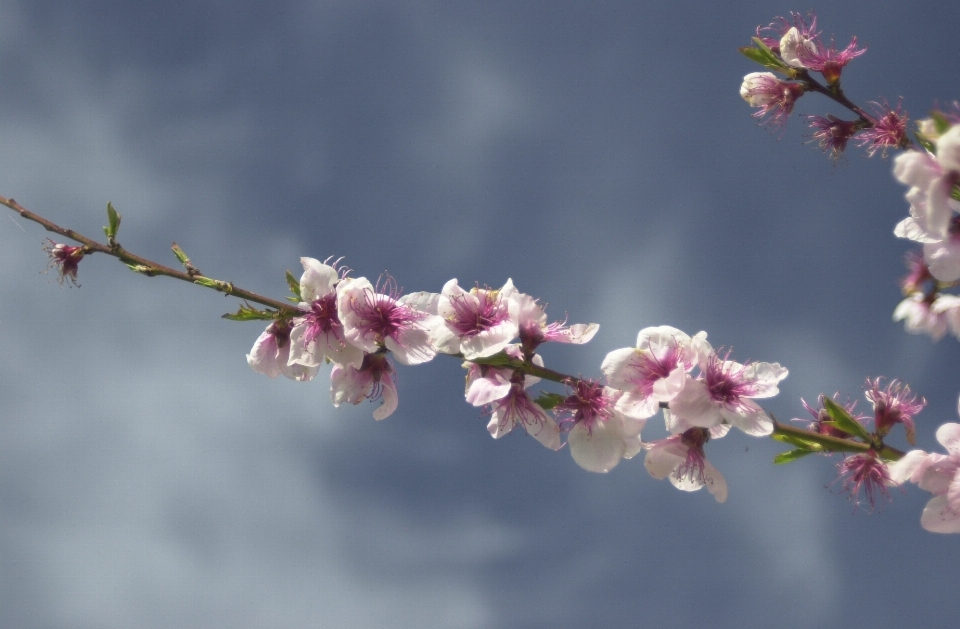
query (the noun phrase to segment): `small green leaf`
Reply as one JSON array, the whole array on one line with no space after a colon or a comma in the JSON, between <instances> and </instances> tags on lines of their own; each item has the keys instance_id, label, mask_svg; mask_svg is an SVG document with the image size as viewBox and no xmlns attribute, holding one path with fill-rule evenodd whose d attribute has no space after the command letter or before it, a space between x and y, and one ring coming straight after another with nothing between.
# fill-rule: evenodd
<instances>
[{"instance_id":1,"label":"small green leaf","mask_svg":"<svg viewBox=\"0 0 960 629\"><path fill-rule=\"evenodd\" d=\"M108 239L112 239L115 238L119 228L121 220L121 215L119 215L113 207L111 202L108 202L107 208L108 220L108 225L103 228Z\"/></svg>"},{"instance_id":2,"label":"small green leaf","mask_svg":"<svg viewBox=\"0 0 960 629\"><path fill-rule=\"evenodd\" d=\"M755 37L751 39L754 43L754 47L742 47L738 49L743 55L755 62L769 69L783 73L790 77L794 77L797 70L788 65L759 38Z\"/></svg>"},{"instance_id":3,"label":"small green leaf","mask_svg":"<svg viewBox=\"0 0 960 629\"><path fill-rule=\"evenodd\" d=\"M951 197L956 200L960 201L960 185L956 185L952 188L951 193Z\"/></svg>"},{"instance_id":4,"label":"small green leaf","mask_svg":"<svg viewBox=\"0 0 960 629\"><path fill-rule=\"evenodd\" d=\"M222 315L222 318L235 321L268 320L275 320L278 314L277 311L269 309L260 310L252 307L244 302L236 313L229 313Z\"/></svg>"},{"instance_id":5,"label":"small green leaf","mask_svg":"<svg viewBox=\"0 0 960 629\"><path fill-rule=\"evenodd\" d=\"M813 453L813 451L804 449L797 449L781 453L775 456L773 460L774 464L784 464L792 462Z\"/></svg>"},{"instance_id":6,"label":"small green leaf","mask_svg":"<svg viewBox=\"0 0 960 629\"><path fill-rule=\"evenodd\" d=\"M181 264L188 267L191 263L189 258L176 242L174 242L171 248L174 254L178 260Z\"/></svg>"},{"instance_id":7,"label":"small green leaf","mask_svg":"<svg viewBox=\"0 0 960 629\"><path fill-rule=\"evenodd\" d=\"M828 397L824 396L824 407L830 416L832 421L824 422L829 425L869 442L870 435L862 424L853 419L847 411L841 406Z\"/></svg>"},{"instance_id":8,"label":"small green leaf","mask_svg":"<svg viewBox=\"0 0 960 629\"><path fill-rule=\"evenodd\" d=\"M559 394L547 392L541 392L537 399L533 401L545 410L550 410L554 408L565 400L565 396Z\"/></svg>"},{"instance_id":9,"label":"small green leaf","mask_svg":"<svg viewBox=\"0 0 960 629\"><path fill-rule=\"evenodd\" d=\"M201 276L194 279L194 283L203 286L219 289L223 283L213 279Z\"/></svg>"},{"instance_id":10,"label":"small green leaf","mask_svg":"<svg viewBox=\"0 0 960 629\"><path fill-rule=\"evenodd\" d=\"M918 142L924 149L931 153L935 153L936 149L936 145L920 132L915 132L915 135Z\"/></svg>"},{"instance_id":11,"label":"small green leaf","mask_svg":"<svg viewBox=\"0 0 960 629\"><path fill-rule=\"evenodd\" d=\"M946 133L952 126L950 122L942 112L938 111L931 112L931 117L934 121L936 130L939 135Z\"/></svg>"},{"instance_id":12,"label":"small green leaf","mask_svg":"<svg viewBox=\"0 0 960 629\"><path fill-rule=\"evenodd\" d=\"M302 301L302 298L299 280L297 280L290 270L286 270L286 281L293 295L297 299L291 299L289 300L298 302Z\"/></svg>"},{"instance_id":13,"label":"small green leaf","mask_svg":"<svg viewBox=\"0 0 960 629\"><path fill-rule=\"evenodd\" d=\"M795 446L797 448L813 452L821 452L825 450L822 445L816 442L808 440L798 436L783 434L774 434L770 436L775 440Z\"/></svg>"},{"instance_id":14,"label":"small green leaf","mask_svg":"<svg viewBox=\"0 0 960 629\"><path fill-rule=\"evenodd\" d=\"M515 368L521 361L511 357L502 351L492 356L472 360L475 364L486 365L501 368Z\"/></svg>"}]
</instances>

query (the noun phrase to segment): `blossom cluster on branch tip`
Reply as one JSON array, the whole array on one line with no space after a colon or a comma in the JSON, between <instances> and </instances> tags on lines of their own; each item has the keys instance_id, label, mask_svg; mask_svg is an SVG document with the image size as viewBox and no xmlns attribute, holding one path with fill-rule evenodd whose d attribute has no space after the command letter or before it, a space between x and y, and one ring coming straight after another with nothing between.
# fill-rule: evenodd
<instances>
[{"instance_id":1,"label":"blossom cluster on branch tip","mask_svg":"<svg viewBox=\"0 0 960 629\"><path fill-rule=\"evenodd\" d=\"M904 320L907 332L927 334L936 341L949 332L960 339L960 297L941 292L960 280L960 169L960 125L942 112L934 112L934 116L917 124L927 132L919 134L927 145L923 149L906 151L895 159L894 177L909 188L905 196L910 204L909 216L898 223L893 231L896 236L922 244L922 254L912 254L906 259L910 272L901 284L906 298L894 309L894 321Z\"/></svg>"},{"instance_id":2,"label":"blossom cluster on branch tip","mask_svg":"<svg viewBox=\"0 0 960 629\"><path fill-rule=\"evenodd\" d=\"M759 111L753 115L771 126L784 127L799 98L809 91L821 92L851 110L857 117L852 120L845 120L831 114L825 116L807 115L807 120L812 132L811 136L825 152L835 159L840 157L851 139L864 148L869 156L895 148L905 148L910 142L906 132L907 118L899 103L894 110L886 101L871 103L870 111L858 108L847 101L840 88L840 78L844 67L867 50L858 46L856 37L842 50L836 49L833 40L826 44L817 30L817 18L812 12L807 19L793 12L790 19L779 17L767 27L758 27L753 47L740 48L742 53L774 72L755 72L746 75L740 87L740 96ZM824 78L825 86L815 81L809 72L819 73ZM786 80L778 78L774 71L784 75Z\"/></svg>"}]
</instances>

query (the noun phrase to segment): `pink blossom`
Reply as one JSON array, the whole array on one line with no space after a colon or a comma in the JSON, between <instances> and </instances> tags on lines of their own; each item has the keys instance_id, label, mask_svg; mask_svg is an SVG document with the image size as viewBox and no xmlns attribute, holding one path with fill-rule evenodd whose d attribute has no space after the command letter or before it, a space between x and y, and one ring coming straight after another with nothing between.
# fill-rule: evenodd
<instances>
[{"instance_id":1,"label":"pink blossom","mask_svg":"<svg viewBox=\"0 0 960 629\"><path fill-rule=\"evenodd\" d=\"M727 497L727 484L720 472L706 460L703 445L712 438L718 438L712 434L715 429L691 428L684 432L649 444L644 463L645 469L656 479L668 478L673 485L683 491L694 491L706 487L719 503L723 503Z\"/></svg>"},{"instance_id":2,"label":"pink blossom","mask_svg":"<svg viewBox=\"0 0 960 629\"><path fill-rule=\"evenodd\" d=\"M256 371L273 378L281 374L291 379L302 381L311 380L316 374L319 369L315 366L307 366L299 364L290 364L289 359L291 343L289 322L284 320L278 320L271 323L255 342L251 351L246 357L249 365Z\"/></svg>"},{"instance_id":3,"label":"pink blossom","mask_svg":"<svg viewBox=\"0 0 960 629\"><path fill-rule=\"evenodd\" d=\"M792 421L806 422L809 428L823 434L839 438L850 438L851 434L837 428L829 423L833 421L824 405L825 395L819 394L817 402L817 407L813 407L801 398L802 404L814 419L813 421L797 418ZM864 424L868 418L864 415L856 413L856 401L848 401L844 403L838 403L857 422ZM840 393L836 393L832 399L836 402Z\"/></svg>"},{"instance_id":4,"label":"pink blossom","mask_svg":"<svg viewBox=\"0 0 960 629\"><path fill-rule=\"evenodd\" d=\"M893 484L887 466L877 455L874 450L848 456L838 465L839 477L842 481L843 492L848 494L850 499L856 506L860 506L864 501L868 503L871 511L875 509L881 499L889 502L890 498L887 486Z\"/></svg>"},{"instance_id":5,"label":"pink blossom","mask_svg":"<svg viewBox=\"0 0 960 629\"><path fill-rule=\"evenodd\" d=\"M831 115L824 117L811 115L807 117L810 127L815 130L812 135L824 152L828 152L833 159L838 159L845 149L848 141L859 129L858 121L846 121Z\"/></svg>"},{"instance_id":6,"label":"pink blossom","mask_svg":"<svg viewBox=\"0 0 960 629\"><path fill-rule=\"evenodd\" d=\"M572 344L585 344L593 338L599 329L599 325L595 323L566 326L566 321L549 323L544 308L532 296L518 292L514 298L517 302L519 335L524 353L532 354L541 343L548 342L554 342Z\"/></svg>"},{"instance_id":7,"label":"pink blossom","mask_svg":"<svg viewBox=\"0 0 960 629\"><path fill-rule=\"evenodd\" d=\"M343 325L338 316L336 286L341 279L341 273L336 267L320 262L316 259L304 257L300 259L305 271L300 279L301 309L309 312L295 320L290 335L291 345L289 362L315 368L327 361L360 368L363 358L363 351L346 340Z\"/></svg>"},{"instance_id":8,"label":"pink blossom","mask_svg":"<svg viewBox=\"0 0 960 629\"><path fill-rule=\"evenodd\" d=\"M381 347L392 351L399 362L406 365L420 364L433 359L436 355L435 340L444 324L441 318L433 314L417 309L415 304L422 294L414 294L401 298L396 282L392 277L388 276L373 287L366 278L341 280L337 285L337 307L346 340L369 354L376 353Z\"/></svg>"},{"instance_id":9,"label":"pink blossom","mask_svg":"<svg viewBox=\"0 0 960 629\"><path fill-rule=\"evenodd\" d=\"M507 368L498 368L466 361L464 365L468 370L465 394L467 402L477 407L485 407L491 416L487 429L493 438L499 438L520 426L547 448L557 450L561 447L560 430L552 418L526 394L526 389L541 379ZM519 346L513 345L504 349L505 353L514 358L523 358ZM531 358L534 365L543 366L542 358L536 354Z\"/></svg>"},{"instance_id":10,"label":"pink blossom","mask_svg":"<svg viewBox=\"0 0 960 629\"><path fill-rule=\"evenodd\" d=\"M745 76L740 89L740 96L752 106L760 109L752 115L759 119L770 115L765 124L769 124L773 126L784 126L797 100L805 91L805 87L800 83L782 81L770 72L755 72Z\"/></svg>"},{"instance_id":11,"label":"pink blossom","mask_svg":"<svg viewBox=\"0 0 960 629\"><path fill-rule=\"evenodd\" d=\"M80 286L77 282L78 267L80 262L85 257L85 252L83 246L73 246L57 243L48 238L42 249L49 254L50 260L47 268L56 267L58 274L58 281L62 285L66 279L74 286Z\"/></svg>"},{"instance_id":12,"label":"pink blossom","mask_svg":"<svg viewBox=\"0 0 960 629\"><path fill-rule=\"evenodd\" d=\"M894 230L896 236L913 240L924 244L924 257L934 278L948 283L960 279L960 223L954 211L960 207L951 197L954 188L960 181L960 125L955 125L938 139L936 156L925 151L912 150L904 152L894 160L894 175L900 182L910 186L906 196L911 205L910 216L899 223Z\"/></svg>"},{"instance_id":13,"label":"pink blossom","mask_svg":"<svg viewBox=\"0 0 960 629\"><path fill-rule=\"evenodd\" d=\"M796 67L801 67L816 71L822 74L828 85L834 85L839 81L842 70L850 61L866 52L866 48L858 48L855 35L848 46L841 51L837 51L832 40L827 47L818 37L816 43L806 40L795 47L795 62L784 60Z\"/></svg>"},{"instance_id":14,"label":"pink blossom","mask_svg":"<svg viewBox=\"0 0 960 629\"><path fill-rule=\"evenodd\" d=\"M898 304L893 313L893 321L904 321L905 330L912 334L928 334L934 342L939 340L946 334L948 327L948 319L945 313L938 309L932 307L933 303L923 293L917 292L910 295Z\"/></svg>"},{"instance_id":15,"label":"pink blossom","mask_svg":"<svg viewBox=\"0 0 960 629\"><path fill-rule=\"evenodd\" d=\"M455 278L446 283L438 299L437 314L444 319L445 327L437 341L438 351L451 354L460 353L468 360L491 356L503 350L518 334L518 304L513 297L518 293L510 279L498 290L475 287L466 292L459 286Z\"/></svg>"},{"instance_id":16,"label":"pink blossom","mask_svg":"<svg viewBox=\"0 0 960 629\"><path fill-rule=\"evenodd\" d=\"M772 433L773 422L763 409L752 400L756 398L772 397L779 392L777 384L788 375L788 370L775 363L762 362L742 364L728 360L730 351L722 358L715 353L707 342L703 340L699 366L702 374L696 379L687 378L683 387L669 403L669 409L677 418L677 430L693 427L709 428L724 423L730 424L753 436L764 436Z\"/></svg>"},{"instance_id":17,"label":"pink blossom","mask_svg":"<svg viewBox=\"0 0 960 629\"><path fill-rule=\"evenodd\" d=\"M922 255L916 251L909 251L905 256L904 260L908 270L908 274L900 281L900 285L903 292L906 295L923 290L924 285L934 279Z\"/></svg>"},{"instance_id":18,"label":"pink blossom","mask_svg":"<svg viewBox=\"0 0 960 629\"><path fill-rule=\"evenodd\" d=\"M775 52L782 55L781 47L781 40L791 29L795 29L802 40L808 40L816 38L819 34L816 30L816 15L812 12L808 13L810 20L809 24L799 13L791 12L791 20L777 16L769 26L757 28L757 37ZM774 38L763 36L764 31L771 31L777 36Z\"/></svg>"},{"instance_id":19,"label":"pink blossom","mask_svg":"<svg viewBox=\"0 0 960 629\"><path fill-rule=\"evenodd\" d=\"M384 353L366 354L359 369L349 365L335 364L331 372L331 398L334 406L339 407L344 401L355 405L366 399L374 401L382 398L382 403L373 413L374 419L381 420L391 415L398 407L398 393L393 377L394 367Z\"/></svg>"},{"instance_id":20,"label":"pink blossom","mask_svg":"<svg viewBox=\"0 0 960 629\"><path fill-rule=\"evenodd\" d=\"M936 433L936 438L947 451L947 454L927 453L920 450L910 451L901 459L890 466L890 474L892 481L899 483L910 481L934 495L925 507L921 517L921 524L924 529L938 533L960 533L960 424L948 423L941 426Z\"/></svg>"},{"instance_id":21,"label":"pink blossom","mask_svg":"<svg viewBox=\"0 0 960 629\"><path fill-rule=\"evenodd\" d=\"M930 308L934 312L943 317L946 321L948 329L952 335L960 339L960 296L952 295L938 294Z\"/></svg>"},{"instance_id":22,"label":"pink blossom","mask_svg":"<svg viewBox=\"0 0 960 629\"><path fill-rule=\"evenodd\" d=\"M878 436L882 437L889 433L890 429L897 424L904 424L906 431L906 438L910 444L914 444L915 428L913 417L926 406L926 400L913 394L909 386L904 384L897 380L891 380L885 388L881 387L881 377L872 381L868 378L866 382L865 398L873 404L874 410L874 426Z\"/></svg>"},{"instance_id":23,"label":"pink blossom","mask_svg":"<svg viewBox=\"0 0 960 629\"><path fill-rule=\"evenodd\" d=\"M569 385L572 390L571 394L554 409L561 430L568 433L567 441L573 458L578 465L589 471L605 473L614 468L621 459L634 457L641 449L640 433L646 420L627 417L615 407L621 392L591 380L579 380Z\"/></svg>"},{"instance_id":24,"label":"pink blossom","mask_svg":"<svg viewBox=\"0 0 960 629\"><path fill-rule=\"evenodd\" d=\"M901 103L897 104L896 110L891 109L887 102L882 104L875 102L870 104L874 108L873 126L865 129L858 134L855 140L860 147L866 147L867 154L872 157L878 150L885 156L888 149L893 148L905 148L911 143L906 131L908 117L906 113L901 113Z\"/></svg>"},{"instance_id":25,"label":"pink blossom","mask_svg":"<svg viewBox=\"0 0 960 629\"><path fill-rule=\"evenodd\" d=\"M698 363L699 357L695 347L701 341L706 339L706 332L699 332L696 343L684 332L670 326L648 327L639 332L636 348L623 348L608 353L600 368L606 377L608 385L625 393L617 402L617 408L627 415L638 418L648 418L659 412L661 402L669 402L682 389L687 373Z\"/></svg>"}]
</instances>

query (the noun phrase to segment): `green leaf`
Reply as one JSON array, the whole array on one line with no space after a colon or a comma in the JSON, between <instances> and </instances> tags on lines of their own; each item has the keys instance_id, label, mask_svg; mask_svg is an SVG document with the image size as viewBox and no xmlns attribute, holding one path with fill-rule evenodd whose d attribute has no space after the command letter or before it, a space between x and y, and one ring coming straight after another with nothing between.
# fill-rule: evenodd
<instances>
[{"instance_id":1,"label":"green leaf","mask_svg":"<svg viewBox=\"0 0 960 629\"><path fill-rule=\"evenodd\" d=\"M824 407L830 416L832 421L825 422L825 423L857 437L865 441L870 441L870 435L862 424L853 419L849 413L841 406L828 397L824 396Z\"/></svg>"},{"instance_id":2,"label":"green leaf","mask_svg":"<svg viewBox=\"0 0 960 629\"><path fill-rule=\"evenodd\" d=\"M951 197L956 200L960 201L960 185L956 185L952 188L951 193Z\"/></svg>"},{"instance_id":3,"label":"green leaf","mask_svg":"<svg viewBox=\"0 0 960 629\"><path fill-rule=\"evenodd\" d=\"M121 220L121 215L119 215L113 207L111 202L108 202L107 208L108 220L108 225L103 228L108 239L112 239L115 238L119 228Z\"/></svg>"},{"instance_id":4,"label":"green leaf","mask_svg":"<svg viewBox=\"0 0 960 629\"><path fill-rule=\"evenodd\" d=\"M559 404L563 402L566 398L565 396L559 394L547 392L541 392L537 399L534 401L545 410L550 410L554 408Z\"/></svg>"},{"instance_id":5,"label":"green leaf","mask_svg":"<svg viewBox=\"0 0 960 629\"><path fill-rule=\"evenodd\" d=\"M814 441L808 440L798 436L783 434L774 434L770 436L775 440L792 445L798 448L812 452L820 452L825 451L822 445Z\"/></svg>"},{"instance_id":6,"label":"green leaf","mask_svg":"<svg viewBox=\"0 0 960 629\"><path fill-rule=\"evenodd\" d=\"M229 313L222 315L222 318L235 321L268 320L275 320L278 314L277 311L269 309L260 310L252 307L244 302L236 313Z\"/></svg>"},{"instance_id":7,"label":"green leaf","mask_svg":"<svg viewBox=\"0 0 960 629\"><path fill-rule=\"evenodd\" d=\"M792 462L813 453L811 450L799 449L781 453L775 456L773 460L774 464L784 464Z\"/></svg>"},{"instance_id":8,"label":"green leaf","mask_svg":"<svg viewBox=\"0 0 960 629\"><path fill-rule=\"evenodd\" d=\"M939 135L946 133L952 126L950 122L942 112L938 111L931 112L931 117L934 121L936 130Z\"/></svg>"},{"instance_id":9,"label":"green leaf","mask_svg":"<svg viewBox=\"0 0 960 629\"><path fill-rule=\"evenodd\" d=\"M492 356L475 359L471 361L476 364L485 365L501 368L515 368L521 361L512 357L502 351Z\"/></svg>"},{"instance_id":10,"label":"green leaf","mask_svg":"<svg viewBox=\"0 0 960 629\"><path fill-rule=\"evenodd\" d=\"M755 62L771 70L777 71L794 78L797 70L788 65L759 38L753 37L754 46L742 47L738 49L743 55Z\"/></svg>"},{"instance_id":11,"label":"green leaf","mask_svg":"<svg viewBox=\"0 0 960 629\"><path fill-rule=\"evenodd\" d=\"M303 301L300 288L300 283L291 272L292 271L286 270L286 281L293 295L296 299L290 299L288 300L298 302Z\"/></svg>"},{"instance_id":12,"label":"green leaf","mask_svg":"<svg viewBox=\"0 0 960 629\"><path fill-rule=\"evenodd\" d=\"M171 249L176 257L180 263L188 268L191 263L189 258L175 241L172 245Z\"/></svg>"},{"instance_id":13,"label":"green leaf","mask_svg":"<svg viewBox=\"0 0 960 629\"><path fill-rule=\"evenodd\" d=\"M918 142L924 149L931 153L935 153L936 149L936 145L920 132L915 132L915 135Z\"/></svg>"}]
</instances>

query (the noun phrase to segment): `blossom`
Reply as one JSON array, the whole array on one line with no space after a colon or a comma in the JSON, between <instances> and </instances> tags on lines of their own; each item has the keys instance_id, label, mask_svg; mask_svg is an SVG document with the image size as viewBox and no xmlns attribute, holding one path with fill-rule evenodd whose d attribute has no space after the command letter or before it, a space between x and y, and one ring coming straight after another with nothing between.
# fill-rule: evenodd
<instances>
[{"instance_id":1,"label":"blossom","mask_svg":"<svg viewBox=\"0 0 960 629\"><path fill-rule=\"evenodd\" d=\"M861 496L869 503L871 511L875 509L878 501L883 499L889 502L890 498L887 486L893 483L886 464L878 456L874 450L848 456L838 465L839 477L842 481L842 489L857 506L861 505L864 501Z\"/></svg>"},{"instance_id":2,"label":"blossom","mask_svg":"<svg viewBox=\"0 0 960 629\"><path fill-rule=\"evenodd\" d=\"M74 286L80 286L77 282L77 276L79 263L85 257L85 252L83 246L73 246L57 243L50 239L46 239L43 250L47 252L50 258L48 269L52 266L55 266L58 272L58 281L62 285L66 279Z\"/></svg>"},{"instance_id":3,"label":"blossom","mask_svg":"<svg viewBox=\"0 0 960 629\"><path fill-rule=\"evenodd\" d=\"M740 95L750 106L760 109L752 115L759 119L765 116L770 115L766 123L776 126L783 126L792 112L797 99L804 94L806 88L800 83L782 81L770 72L755 72L745 76L740 89Z\"/></svg>"},{"instance_id":4,"label":"blossom","mask_svg":"<svg viewBox=\"0 0 960 629\"><path fill-rule=\"evenodd\" d=\"M915 428L913 416L920 412L926 405L926 400L912 393L909 386L904 384L897 380L891 380L885 388L881 388L881 379L879 377L872 381L868 378L866 382L865 398L873 404L874 410L874 425L878 436L882 437L886 435L894 425L902 423L905 427L907 440L910 444L914 444Z\"/></svg>"},{"instance_id":5,"label":"blossom","mask_svg":"<svg viewBox=\"0 0 960 629\"><path fill-rule=\"evenodd\" d=\"M769 25L765 27L756 27L757 37L776 53L782 54L781 41L785 35L793 29L797 31L797 36L803 40L810 40L820 35L816 30L816 15L812 11L808 14L810 18L809 24L799 13L791 12L791 20L779 16ZM764 31L773 31L776 37L772 38L763 36Z\"/></svg>"},{"instance_id":6,"label":"blossom","mask_svg":"<svg viewBox=\"0 0 960 629\"><path fill-rule=\"evenodd\" d=\"M832 40L828 47L818 37L816 43L797 34L792 48L793 56L788 60L787 55L791 53L781 53L785 61L791 65L816 71L822 74L828 85L834 85L839 81L842 70L850 61L866 52L866 48L857 48L857 37L853 37L849 45L841 51L837 51ZM783 52L783 40L780 48ZM789 31L784 39L790 36Z\"/></svg>"},{"instance_id":7,"label":"blossom","mask_svg":"<svg viewBox=\"0 0 960 629\"><path fill-rule=\"evenodd\" d=\"M301 309L309 311L305 315L294 320L294 325L290 333L291 346L289 359L291 364L299 364L309 367L315 367L327 361L360 368L363 360L363 350L346 341L343 325L338 316L336 286L341 279L341 273L333 266L322 263L315 259L305 257L300 259L305 271L300 279Z\"/></svg>"},{"instance_id":8,"label":"blossom","mask_svg":"<svg viewBox=\"0 0 960 629\"><path fill-rule=\"evenodd\" d=\"M924 257L934 277L939 280L949 282L960 279L960 221L954 212L959 206L951 197L954 188L960 181L960 125L955 125L938 139L936 155L923 151L911 150L899 155L894 161L894 174L897 180L911 187L905 196L911 204L909 217L898 224L893 232L899 237L907 238L924 244Z\"/></svg>"},{"instance_id":9,"label":"blossom","mask_svg":"<svg viewBox=\"0 0 960 629\"><path fill-rule=\"evenodd\" d=\"M925 507L921 517L921 524L924 529L938 533L960 533L960 424L948 423L940 426L936 433L936 438L947 451L947 454L927 453L920 450L910 451L901 459L890 466L890 476L893 481L899 483L910 481L934 495Z\"/></svg>"},{"instance_id":10,"label":"blossom","mask_svg":"<svg viewBox=\"0 0 960 629\"><path fill-rule=\"evenodd\" d=\"M355 405L366 399L374 401L382 398L382 403L373 413L374 419L381 420L391 415L398 407L398 393L393 377L394 367L384 353L365 354L360 369L349 365L335 364L331 371L331 398L334 406L338 407L345 401Z\"/></svg>"},{"instance_id":11,"label":"blossom","mask_svg":"<svg viewBox=\"0 0 960 629\"><path fill-rule=\"evenodd\" d=\"M374 287L366 278L348 279L341 280L336 286L338 315L342 323L346 340L369 354L376 353L382 346L393 352L400 363L407 365L421 364L433 359L436 354L434 340L444 322L436 315L417 309L414 305L421 294L414 294L401 298L396 282L392 277L388 276Z\"/></svg>"},{"instance_id":12,"label":"blossom","mask_svg":"<svg viewBox=\"0 0 960 629\"><path fill-rule=\"evenodd\" d=\"M686 375L697 363L699 357L694 345L706 339L706 332L699 332L696 343L686 334L671 326L647 327L639 331L636 348L624 348L609 352L601 365L601 370L606 377L608 385L624 392L617 403L617 409L629 415L640 418L651 417L659 411L661 402L669 402L683 387Z\"/></svg>"},{"instance_id":13,"label":"blossom","mask_svg":"<svg viewBox=\"0 0 960 629\"><path fill-rule=\"evenodd\" d=\"M960 296L952 295L938 294L930 308L934 312L944 317L946 321L948 329L952 335L960 339Z\"/></svg>"},{"instance_id":14,"label":"blossom","mask_svg":"<svg viewBox=\"0 0 960 629\"><path fill-rule=\"evenodd\" d=\"M721 359L704 339L699 365L701 373L697 379L687 378L683 387L669 403L669 410L677 417L676 430L694 427L710 428L726 422L753 436L765 436L773 432L773 422L763 409L751 399L772 397L779 392L777 384L788 375L788 370L775 363L758 362L742 364L728 360L730 351Z\"/></svg>"},{"instance_id":15,"label":"blossom","mask_svg":"<svg viewBox=\"0 0 960 629\"><path fill-rule=\"evenodd\" d=\"M796 68L803 68L807 67L801 58L802 51L812 54L817 54L817 47L813 40L815 36L813 29L815 26L815 18L812 25L806 28L790 27L782 36L779 43L779 50L781 57L785 63Z\"/></svg>"},{"instance_id":16,"label":"blossom","mask_svg":"<svg viewBox=\"0 0 960 629\"><path fill-rule=\"evenodd\" d=\"M898 304L893 313L893 321L904 321L905 330L912 334L928 334L934 341L938 341L946 334L948 327L948 320L946 314L938 309L932 308L933 304L927 296L919 292L910 295Z\"/></svg>"},{"instance_id":17,"label":"blossom","mask_svg":"<svg viewBox=\"0 0 960 629\"><path fill-rule=\"evenodd\" d=\"M572 390L572 394L554 408L561 430L568 433L567 441L573 458L578 465L589 471L605 473L615 467L621 459L634 457L642 448L640 433L646 420L628 417L616 407L621 392L594 381L582 379L568 385Z\"/></svg>"},{"instance_id":18,"label":"blossom","mask_svg":"<svg viewBox=\"0 0 960 629\"><path fill-rule=\"evenodd\" d=\"M727 484L720 472L707 460L703 448L704 444L712 438L718 438L724 435L729 428L724 425L712 429L692 428L663 440L656 441L649 445L644 464L650 475L659 480L667 477L674 486L683 491L695 491L705 486L720 504L727 499Z\"/></svg>"},{"instance_id":19,"label":"blossom","mask_svg":"<svg viewBox=\"0 0 960 629\"><path fill-rule=\"evenodd\" d=\"M496 440L520 426L547 448L557 450L561 447L560 430L554 421L541 406L529 398L525 389L541 380L537 377L523 374L520 370L501 368L469 362L463 364L468 369L465 392L466 401L474 406L485 407L491 416L486 429ZM523 358L518 345L511 345L504 350L507 355L519 359ZM534 355L530 361L541 367L544 363L539 355Z\"/></svg>"},{"instance_id":20,"label":"blossom","mask_svg":"<svg viewBox=\"0 0 960 629\"><path fill-rule=\"evenodd\" d=\"M547 316L544 308L533 297L519 292L515 297L518 309L517 313L519 333L522 348L525 354L532 354L539 345L545 342L554 342L572 344L585 344L593 338L599 329L599 325L595 323L566 326L566 321L560 322L547 323Z\"/></svg>"},{"instance_id":21,"label":"blossom","mask_svg":"<svg viewBox=\"0 0 960 629\"><path fill-rule=\"evenodd\" d=\"M476 287L464 292L455 278L445 284L439 296L436 313L445 320L445 330L436 342L438 350L444 353L462 353L467 360L491 356L503 350L518 334L518 303L513 298L518 292L509 278L500 290Z\"/></svg>"},{"instance_id":22,"label":"blossom","mask_svg":"<svg viewBox=\"0 0 960 629\"><path fill-rule=\"evenodd\" d=\"M256 371L273 378L281 374L291 379L302 381L310 380L317 374L318 366L307 366L299 364L289 364L289 358L291 345L290 338L290 323L285 320L276 320L270 324L254 343L250 353L246 356L248 364Z\"/></svg>"},{"instance_id":23,"label":"blossom","mask_svg":"<svg viewBox=\"0 0 960 629\"><path fill-rule=\"evenodd\" d=\"M813 417L813 421L796 418L792 421L807 422L810 429L819 433L839 438L848 438L853 435L836 427L827 422L833 422L833 419L825 408L825 395L819 394L817 402L817 407L813 407L801 398L801 401L804 407ZM839 405L855 420L862 424L868 417L856 413L855 409L856 405L856 401L852 401L848 401ZM836 402L839 392L832 397Z\"/></svg>"},{"instance_id":24,"label":"blossom","mask_svg":"<svg viewBox=\"0 0 960 629\"><path fill-rule=\"evenodd\" d=\"M824 152L829 152L832 158L838 159L845 149L849 139L859 130L860 126L857 121L846 121L831 115L824 117L811 115L807 117L810 127L815 130L812 135Z\"/></svg>"},{"instance_id":25,"label":"blossom","mask_svg":"<svg viewBox=\"0 0 960 629\"><path fill-rule=\"evenodd\" d=\"M910 141L906 130L908 117L906 113L901 113L901 103L898 103L895 110L891 109L887 102L882 104L875 102L871 104L876 114L872 117L873 125L865 129L856 136L856 141L860 147L866 147L867 154L872 157L878 150L885 156L888 148L904 148L909 145Z\"/></svg>"}]
</instances>

